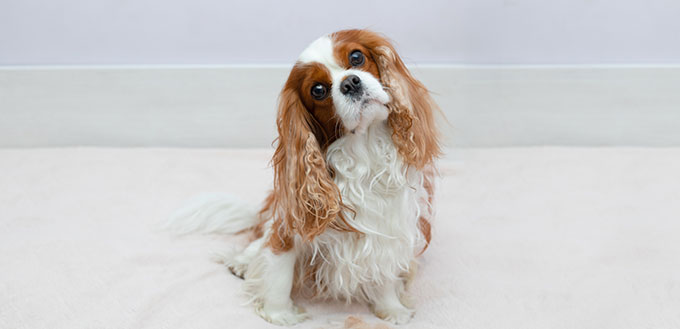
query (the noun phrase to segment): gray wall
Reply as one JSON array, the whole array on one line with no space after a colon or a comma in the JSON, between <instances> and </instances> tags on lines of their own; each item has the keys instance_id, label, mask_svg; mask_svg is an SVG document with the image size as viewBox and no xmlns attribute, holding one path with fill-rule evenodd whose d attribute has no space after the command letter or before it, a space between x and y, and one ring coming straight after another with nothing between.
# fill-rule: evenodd
<instances>
[{"instance_id":1,"label":"gray wall","mask_svg":"<svg viewBox=\"0 0 680 329\"><path fill-rule=\"evenodd\" d=\"M179 67L128 68L124 67L0 68L0 147L63 146L83 145L102 146L269 147L276 134L275 117L277 96L290 70L290 66L252 67ZM499 67L423 66L411 70L432 92L450 124L440 120L447 146L475 146L575 145L586 146L622 145L629 146L680 146L680 67Z\"/></svg>"},{"instance_id":2,"label":"gray wall","mask_svg":"<svg viewBox=\"0 0 680 329\"><path fill-rule=\"evenodd\" d=\"M396 0L346 2L340 1L288 1L148 0L0 0L0 65L51 64L235 64L290 63L311 40L326 32L349 27L367 27L386 33L397 42L400 51L409 63L517 64L680 63L680 0L440 0L426 1Z\"/></svg>"}]
</instances>

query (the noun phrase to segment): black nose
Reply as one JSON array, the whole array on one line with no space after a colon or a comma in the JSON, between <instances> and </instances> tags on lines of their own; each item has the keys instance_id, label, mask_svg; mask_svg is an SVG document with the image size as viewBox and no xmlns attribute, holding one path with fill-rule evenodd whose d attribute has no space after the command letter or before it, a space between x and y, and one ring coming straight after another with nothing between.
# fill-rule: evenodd
<instances>
[{"instance_id":1,"label":"black nose","mask_svg":"<svg viewBox=\"0 0 680 329\"><path fill-rule=\"evenodd\" d=\"M341 82L340 87L341 92L346 95L348 94L353 95L360 91L361 89L361 80L358 76L354 75L349 75Z\"/></svg>"}]
</instances>

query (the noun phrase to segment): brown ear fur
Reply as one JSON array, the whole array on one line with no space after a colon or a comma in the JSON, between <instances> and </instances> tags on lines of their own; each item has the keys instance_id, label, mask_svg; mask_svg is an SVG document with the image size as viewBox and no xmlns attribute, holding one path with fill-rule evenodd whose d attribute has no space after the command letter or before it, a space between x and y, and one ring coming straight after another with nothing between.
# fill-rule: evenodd
<instances>
[{"instance_id":1,"label":"brown ear fur","mask_svg":"<svg viewBox=\"0 0 680 329\"><path fill-rule=\"evenodd\" d=\"M273 227L275 234L271 237L278 235L279 240L269 244L278 247L274 249L288 250L291 246L281 245L280 241L287 241L296 233L306 240L310 240L321 233L329 226L339 229L338 220L346 224L342 211L344 208L339 191L332 178L317 139L312 129L313 119L300 100L297 90L286 86L280 95L277 122L278 134L278 144L272 160L274 171L274 188L261 213L265 216L274 216L278 227Z\"/></svg>"},{"instance_id":2,"label":"brown ear fur","mask_svg":"<svg viewBox=\"0 0 680 329\"><path fill-rule=\"evenodd\" d=\"M376 33L365 30L343 31L347 38L356 38L369 49L374 60L378 64L381 82L391 96L392 100L388 105L390 112L388 121L393 129L392 139L407 163L421 169L441 154L441 147L439 141L440 135L434 121L434 113L439 110L425 86L412 76L390 42L385 38Z\"/></svg>"}]
</instances>

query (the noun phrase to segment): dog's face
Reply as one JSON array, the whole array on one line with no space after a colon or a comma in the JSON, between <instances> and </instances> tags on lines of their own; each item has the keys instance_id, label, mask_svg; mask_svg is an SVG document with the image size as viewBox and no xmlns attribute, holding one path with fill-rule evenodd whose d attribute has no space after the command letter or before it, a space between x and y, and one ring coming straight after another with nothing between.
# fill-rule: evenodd
<instances>
[{"instance_id":1,"label":"dog's face","mask_svg":"<svg viewBox=\"0 0 680 329\"><path fill-rule=\"evenodd\" d=\"M325 132L330 136L336 136L348 133L363 133L370 124L378 120L385 120L388 114L385 105L391 100L380 80L380 71L369 49L362 44L360 40L354 40L347 36L348 32L340 32L330 36L325 36L315 41L306 49L301 54L292 74L299 74L303 77L298 88L306 108L316 121L324 125Z\"/></svg>"},{"instance_id":2,"label":"dog's face","mask_svg":"<svg viewBox=\"0 0 680 329\"><path fill-rule=\"evenodd\" d=\"M362 38L353 31L341 31L318 39L303 51L291 72L283 94L288 90L299 98L305 110L310 116L312 129L320 145L324 148L338 138L346 134L363 133L370 124L387 119L388 110L385 106L391 99L381 81L380 69L370 49L361 42Z\"/></svg>"},{"instance_id":3,"label":"dog's face","mask_svg":"<svg viewBox=\"0 0 680 329\"><path fill-rule=\"evenodd\" d=\"M304 237L312 237L323 231L327 225L337 223L337 219L344 221L342 210L343 204L330 170L326 164L325 151L336 139L353 134L364 134L371 124L387 122L392 132L392 141L406 164L420 169L432 161L439 153L438 133L434 123L433 113L435 106L424 86L412 76L388 40L376 33L365 30L344 30L324 36L311 43L302 53L292 69L280 95L277 122L279 136L277 149L273 158L275 173L274 192L269 209L280 211L279 215L286 224Z\"/></svg>"}]
</instances>

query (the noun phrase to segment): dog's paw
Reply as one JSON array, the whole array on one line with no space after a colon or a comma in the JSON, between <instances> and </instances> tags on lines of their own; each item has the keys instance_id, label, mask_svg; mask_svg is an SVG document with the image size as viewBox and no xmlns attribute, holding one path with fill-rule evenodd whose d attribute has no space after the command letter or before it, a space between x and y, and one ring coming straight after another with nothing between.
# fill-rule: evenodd
<instances>
[{"instance_id":1,"label":"dog's paw","mask_svg":"<svg viewBox=\"0 0 680 329\"><path fill-rule=\"evenodd\" d=\"M414 299L409 293L405 292L399 295L399 299L402 305L409 309L413 309L415 305L415 301Z\"/></svg>"},{"instance_id":2,"label":"dog's paw","mask_svg":"<svg viewBox=\"0 0 680 329\"><path fill-rule=\"evenodd\" d=\"M304 309L294 305L292 305L285 307L267 307L259 304L255 309L257 314L265 320L275 325L288 326L294 325L303 321L309 318L309 316Z\"/></svg>"},{"instance_id":3,"label":"dog's paw","mask_svg":"<svg viewBox=\"0 0 680 329\"><path fill-rule=\"evenodd\" d=\"M248 267L248 263L241 260L241 257L236 252L232 251L231 252L217 253L213 255L212 260L218 263L225 265L232 274L242 279L244 279Z\"/></svg>"},{"instance_id":4,"label":"dog's paw","mask_svg":"<svg viewBox=\"0 0 680 329\"><path fill-rule=\"evenodd\" d=\"M236 276L242 279L244 279L248 266L248 264L241 263L237 262L230 262L225 264L228 268L231 273Z\"/></svg>"},{"instance_id":5,"label":"dog's paw","mask_svg":"<svg viewBox=\"0 0 680 329\"><path fill-rule=\"evenodd\" d=\"M398 307L392 307L388 308L374 307L372 311L378 317L384 320L397 325L404 324L408 323L411 320L415 313L415 310L410 309L403 306Z\"/></svg>"}]
</instances>

